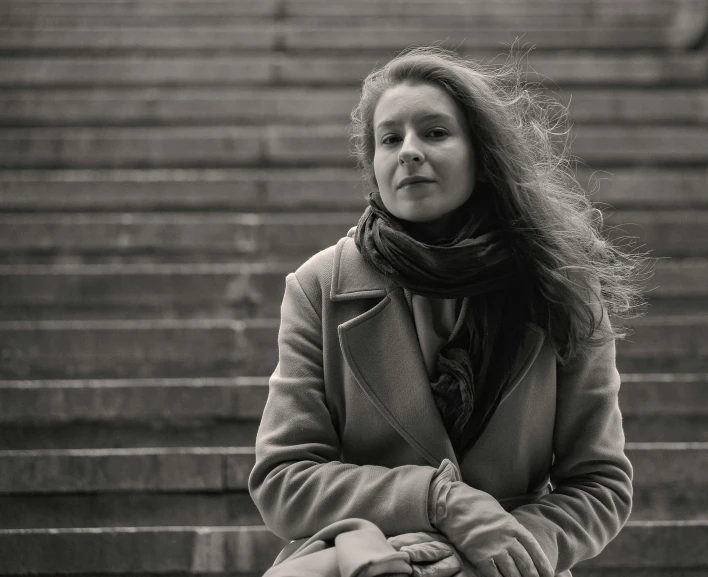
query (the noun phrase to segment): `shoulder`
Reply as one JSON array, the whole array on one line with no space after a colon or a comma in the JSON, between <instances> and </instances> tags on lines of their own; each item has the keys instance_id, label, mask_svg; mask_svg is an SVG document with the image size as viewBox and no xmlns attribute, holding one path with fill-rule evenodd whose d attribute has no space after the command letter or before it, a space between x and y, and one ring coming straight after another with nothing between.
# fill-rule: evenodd
<instances>
[{"instance_id":1,"label":"shoulder","mask_svg":"<svg viewBox=\"0 0 708 577\"><path fill-rule=\"evenodd\" d=\"M287 275L295 278L312 302L321 303L323 295L328 296L331 292L332 280L335 273L340 267L340 262L346 255L347 267L358 266L357 263L365 264L356 247L353 237L353 227L346 236L339 239L337 243L320 251L309 258L293 272Z\"/></svg>"}]
</instances>

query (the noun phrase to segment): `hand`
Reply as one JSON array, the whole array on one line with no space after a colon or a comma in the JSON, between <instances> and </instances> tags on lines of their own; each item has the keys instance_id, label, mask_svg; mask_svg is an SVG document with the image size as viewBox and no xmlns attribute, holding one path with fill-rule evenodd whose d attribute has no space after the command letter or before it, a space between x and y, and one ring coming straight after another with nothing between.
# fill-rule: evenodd
<instances>
[{"instance_id":1,"label":"hand","mask_svg":"<svg viewBox=\"0 0 708 577\"><path fill-rule=\"evenodd\" d=\"M554 577L554 571L545 554L532 534L499 504L491 495L468 486L461 482L453 481L446 498L447 513L445 518L437 522L437 527L472 565L482 577Z\"/></svg>"},{"instance_id":2,"label":"hand","mask_svg":"<svg viewBox=\"0 0 708 577\"><path fill-rule=\"evenodd\" d=\"M449 544L434 540L429 534L422 533L410 533L394 536L387 540L396 550L409 553L410 563L413 570L412 577L465 577L462 573L462 563L453 547Z\"/></svg>"}]
</instances>

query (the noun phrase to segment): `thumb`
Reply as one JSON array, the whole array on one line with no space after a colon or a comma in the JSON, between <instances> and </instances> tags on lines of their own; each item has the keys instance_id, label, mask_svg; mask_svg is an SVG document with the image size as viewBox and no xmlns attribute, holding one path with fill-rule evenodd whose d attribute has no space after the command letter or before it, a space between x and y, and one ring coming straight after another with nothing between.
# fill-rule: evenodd
<instances>
[{"instance_id":1,"label":"thumb","mask_svg":"<svg viewBox=\"0 0 708 577\"><path fill-rule=\"evenodd\" d=\"M412 566L413 570L412 577L452 577L454 576L461 577L462 566L456 556L453 555L432 564L422 565L413 564Z\"/></svg>"},{"instance_id":2,"label":"thumb","mask_svg":"<svg viewBox=\"0 0 708 577\"><path fill-rule=\"evenodd\" d=\"M449 546L439 542L434 541L432 542L403 546L400 551L409 553L411 564L416 563L429 563L441 560L449 557L454 556L454 552Z\"/></svg>"}]
</instances>

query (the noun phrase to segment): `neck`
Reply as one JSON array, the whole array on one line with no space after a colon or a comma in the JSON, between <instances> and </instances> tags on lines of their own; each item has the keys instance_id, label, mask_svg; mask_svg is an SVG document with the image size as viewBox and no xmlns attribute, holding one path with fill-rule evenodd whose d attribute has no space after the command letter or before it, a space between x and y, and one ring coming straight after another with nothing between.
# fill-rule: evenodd
<instances>
[{"instance_id":1,"label":"neck","mask_svg":"<svg viewBox=\"0 0 708 577\"><path fill-rule=\"evenodd\" d=\"M458 229L459 223L455 222L460 219L456 217L456 211L452 211L436 219L425 222L418 222L404 221L403 225L407 233L413 238L424 243L433 245L453 237Z\"/></svg>"},{"instance_id":2,"label":"neck","mask_svg":"<svg viewBox=\"0 0 708 577\"><path fill-rule=\"evenodd\" d=\"M454 238L467 222L472 203L472 196L465 203L451 211L442 215L435 219L423 222L402 221L403 226L408 234L417 241L432 245L441 244Z\"/></svg>"}]
</instances>

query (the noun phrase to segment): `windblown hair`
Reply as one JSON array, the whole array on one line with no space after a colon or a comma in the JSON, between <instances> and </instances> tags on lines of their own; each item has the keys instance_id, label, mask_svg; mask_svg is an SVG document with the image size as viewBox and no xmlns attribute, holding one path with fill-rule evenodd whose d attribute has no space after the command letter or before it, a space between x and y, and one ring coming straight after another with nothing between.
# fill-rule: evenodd
<instances>
[{"instance_id":1,"label":"windblown hair","mask_svg":"<svg viewBox=\"0 0 708 577\"><path fill-rule=\"evenodd\" d=\"M374 111L380 97L387 89L403 83L430 83L443 87L465 112L477 158L478 171L491 187L494 208L503 225L503 229L522 270L532 281L531 290L525 292L527 317L547 331L560 363L565 364L587 348L625 337L629 331L612 325L605 317L629 318L641 314L644 303L639 282L646 279L647 254L627 250L602 238L602 212L593 206L587 194L575 178L569 148L570 121L567 108L525 80L526 73L519 60L511 54L504 64L482 63L461 58L456 53L435 46L410 48L364 78L360 100L351 113L350 137L364 184L371 190L378 190L373 165L375 146L373 124Z\"/></svg>"}]
</instances>

